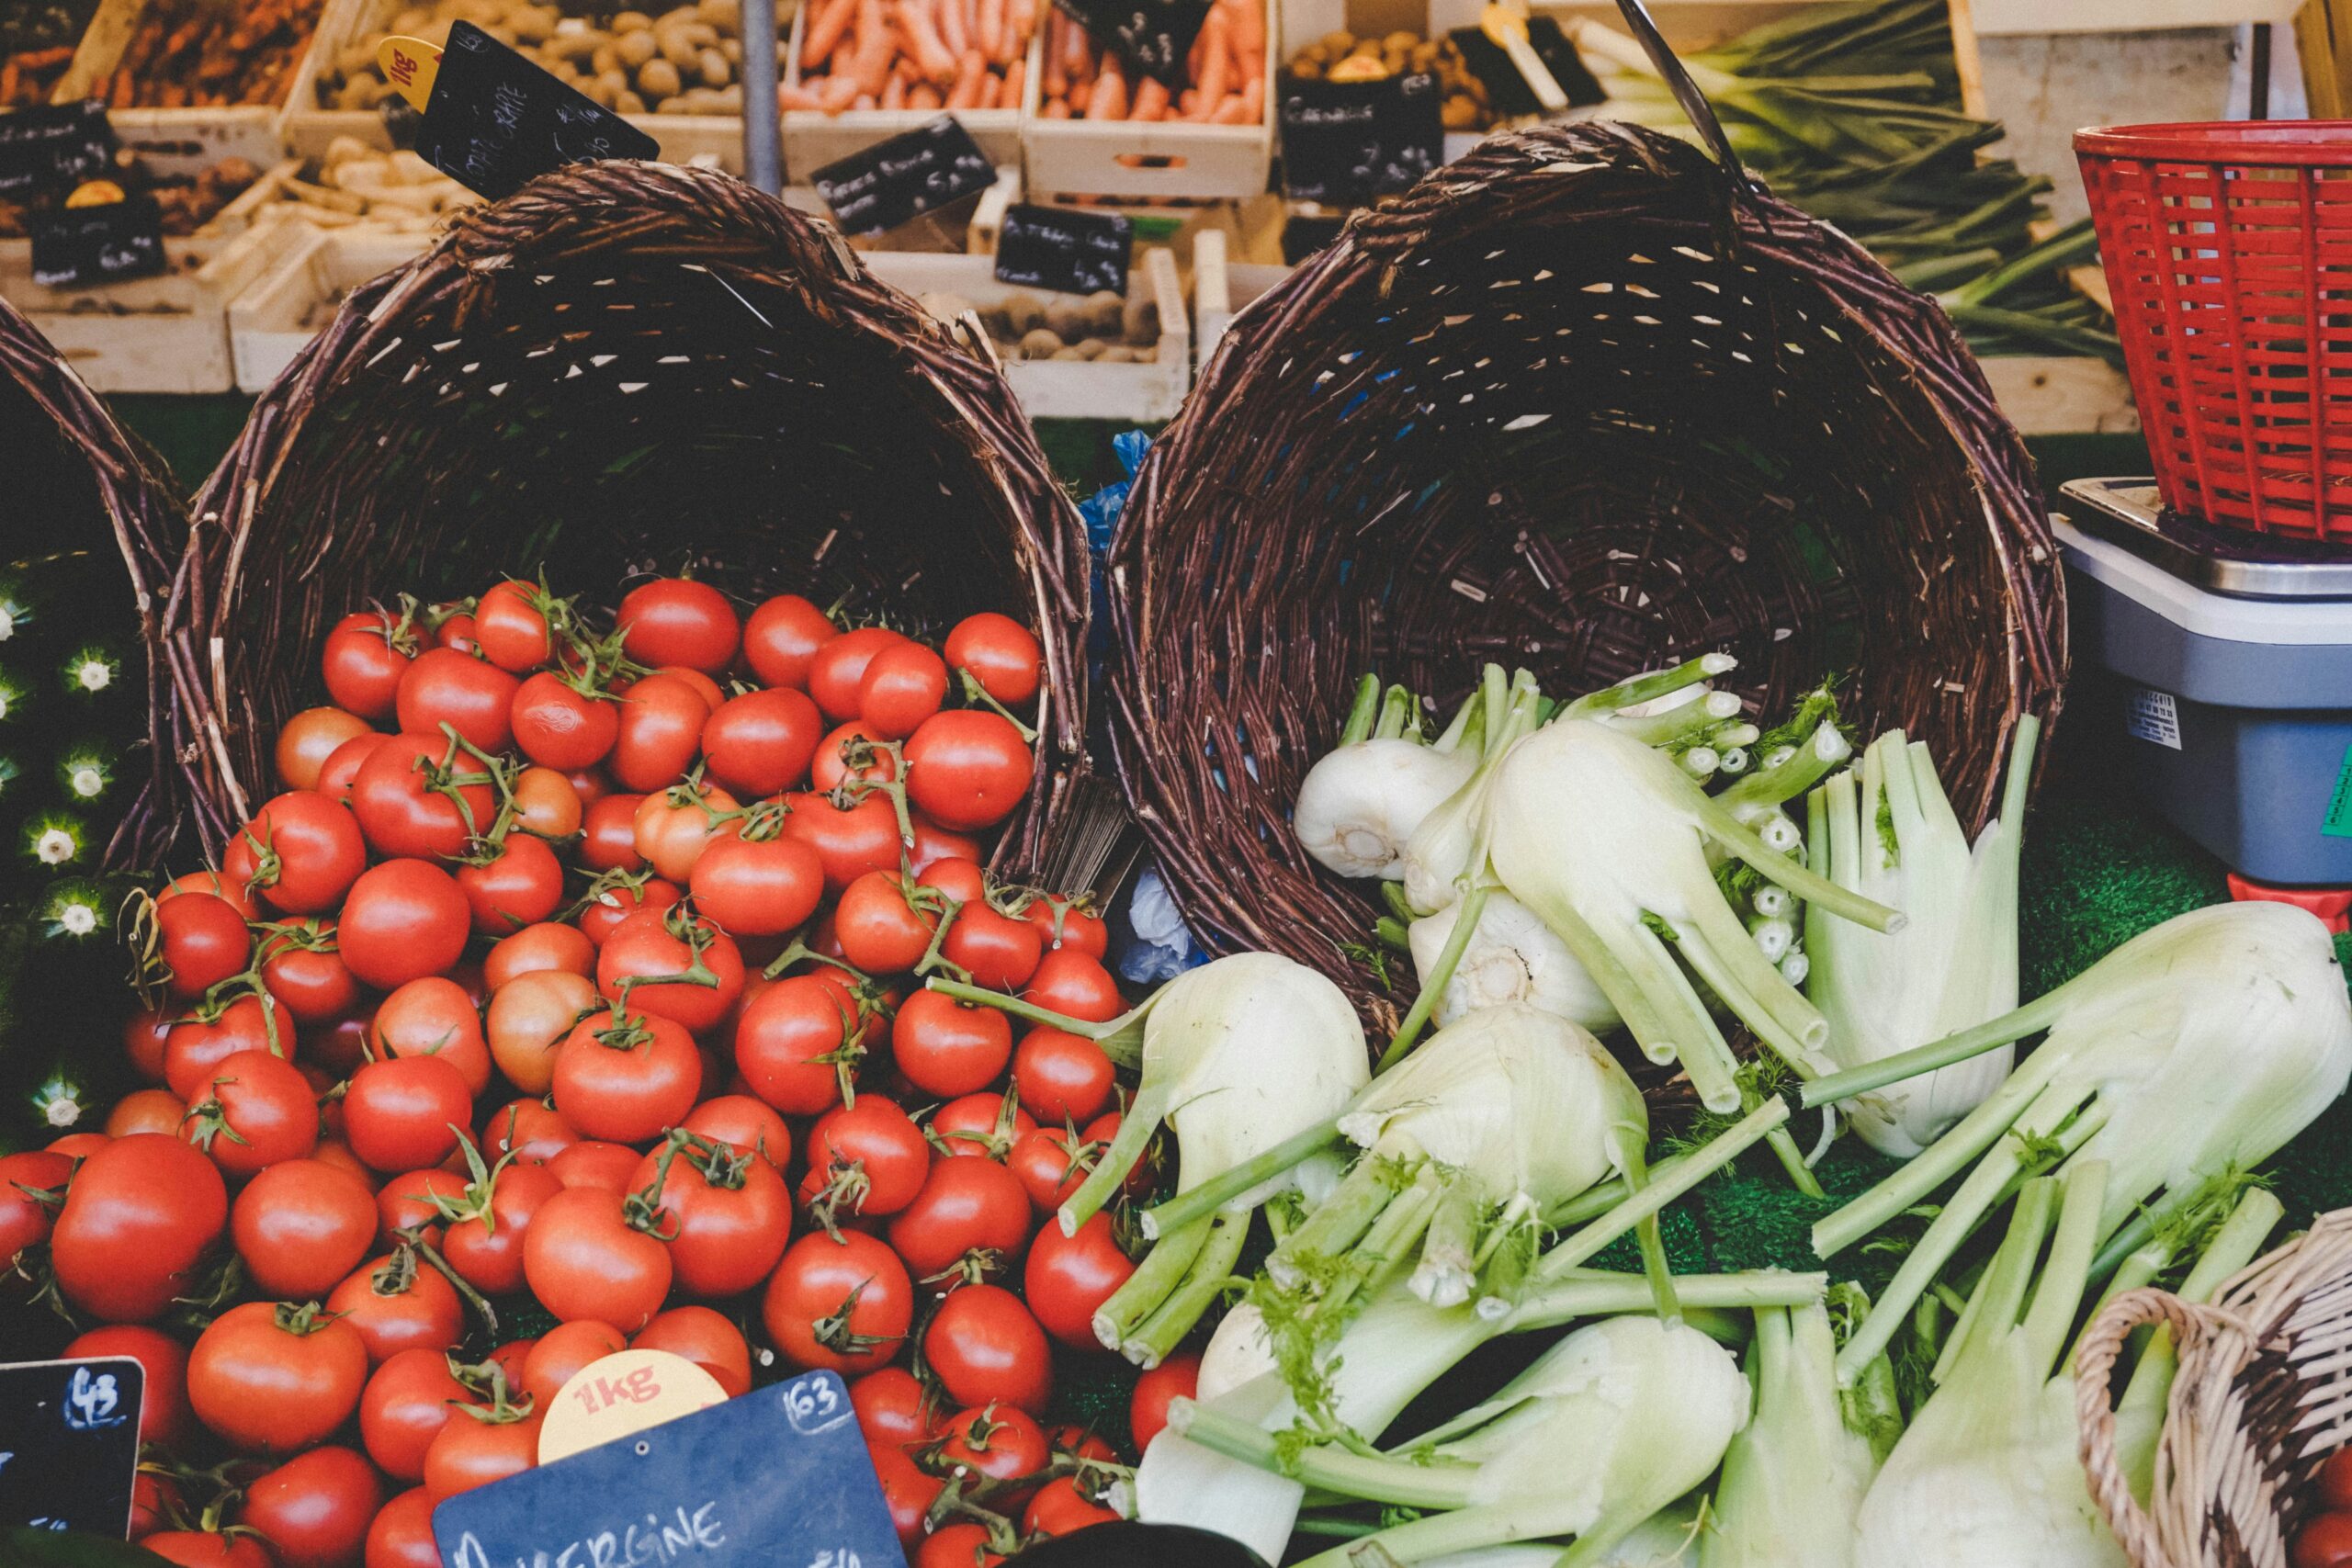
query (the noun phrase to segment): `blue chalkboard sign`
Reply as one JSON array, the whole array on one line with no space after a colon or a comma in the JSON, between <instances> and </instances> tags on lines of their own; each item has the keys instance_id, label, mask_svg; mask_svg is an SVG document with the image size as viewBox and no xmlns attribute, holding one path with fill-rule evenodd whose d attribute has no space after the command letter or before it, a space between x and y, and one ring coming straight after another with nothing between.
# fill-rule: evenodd
<instances>
[{"instance_id":1,"label":"blue chalkboard sign","mask_svg":"<svg viewBox=\"0 0 2352 1568\"><path fill-rule=\"evenodd\" d=\"M143 1368L134 1358L112 1357L0 1365L0 1526L79 1531L121 1539L129 1529L138 1456L138 1425L143 1393Z\"/></svg>"},{"instance_id":2,"label":"blue chalkboard sign","mask_svg":"<svg viewBox=\"0 0 2352 1568\"><path fill-rule=\"evenodd\" d=\"M450 1498L435 1508L432 1524L447 1568L617 1568L624 1564L699 1568L903 1568L904 1560L843 1382L832 1372L811 1372Z\"/></svg>"}]
</instances>

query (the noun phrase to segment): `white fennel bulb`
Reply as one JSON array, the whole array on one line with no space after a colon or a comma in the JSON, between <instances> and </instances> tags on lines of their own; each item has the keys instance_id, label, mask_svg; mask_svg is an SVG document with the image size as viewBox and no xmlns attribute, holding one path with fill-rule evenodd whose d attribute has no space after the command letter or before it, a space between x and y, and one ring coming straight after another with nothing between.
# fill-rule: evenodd
<instances>
[{"instance_id":1,"label":"white fennel bulb","mask_svg":"<svg viewBox=\"0 0 2352 1568\"><path fill-rule=\"evenodd\" d=\"M1756 1401L1754 1420L1731 1444L1713 1495L1712 1527L1699 1548L1699 1568L1856 1568L1853 1523L1879 1465L1870 1438L1849 1427L1836 1377L1836 1344L1827 1308L1817 1304L1799 1308L1759 1310L1748 1358Z\"/></svg>"},{"instance_id":2,"label":"white fennel bulb","mask_svg":"<svg viewBox=\"0 0 2352 1568\"><path fill-rule=\"evenodd\" d=\"M1487 895L1469 940L1432 1014L1441 1028L1476 1009L1514 1002L1529 1004L1599 1033L1612 1030L1622 1022L1607 997L1557 936L1526 907L1504 893ZM1464 908L1457 902L1412 922L1407 931L1415 970L1425 976L1433 972Z\"/></svg>"},{"instance_id":3,"label":"white fennel bulb","mask_svg":"<svg viewBox=\"0 0 2352 1568\"><path fill-rule=\"evenodd\" d=\"M1237 1303L1218 1325L1203 1351L1195 1381L1195 1398L1211 1403L1235 1388L1277 1370L1276 1359L1261 1308L1247 1301Z\"/></svg>"},{"instance_id":4,"label":"white fennel bulb","mask_svg":"<svg viewBox=\"0 0 2352 1568\"><path fill-rule=\"evenodd\" d=\"M1426 818L1466 782L1476 767L1476 756L1406 739L1374 738L1344 745L1318 759L1302 782L1294 808L1293 826L1304 849L1319 863L1342 876L1403 878L1405 846Z\"/></svg>"}]
</instances>

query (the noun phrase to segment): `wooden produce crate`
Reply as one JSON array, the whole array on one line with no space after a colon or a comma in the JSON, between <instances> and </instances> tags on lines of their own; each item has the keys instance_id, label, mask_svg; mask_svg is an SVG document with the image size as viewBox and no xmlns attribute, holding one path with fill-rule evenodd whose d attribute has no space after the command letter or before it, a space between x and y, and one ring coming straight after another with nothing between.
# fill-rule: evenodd
<instances>
[{"instance_id":1,"label":"wooden produce crate","mask_svg":"<svg viewBox=\"0 0 2352 1568\"><path fill-rule=\"evenodd\" d=\"M786 110L781 118L786 166L797 179L807 179L819 169L892 137L918 128L950 111L992 163L1000 166L1018 166L1022 158L1023 127L1037 107L1041 39L1034 36L1024 55L1023 103L1011 108L944 111L935 109L851 110L836 115L804 109ZM801 5L792 26L784 81L797 89L800 83L802 43L813 6Z\"/></svg>"},{"instance_id":2,"label":"wooden produce crate","mask_svg":"<svg viewBox=\"0 0 2352 1568\"><path fill-rule=\"evenodd\" d=\"M1204 229L1194 234L1193 249L1193 314L1196 333L1196 363L1204 366L1235 315L1285 277L1292 268L1277 264L1233 260L1227 232L1220 229Z\"/></svg>"},{"instance_id":3,"label":"wooden produce crate","mask_svg":"<svg viewBox=\"0 0 2352 1568\"><path fill-rule=\"evenodd\" d=\"M1129 299L1148 299L1158 317L1159 334L1157 361L1145 364L1044 360L1009 360L1003 365L1007 378L1031 419L1074 418L1159 422L1174 416L1191 383L1191 333L1175 258L1166 247L1152 247L1140 254L1129 276ZM991 258L913 253L871 253L862 258L877 276L916 296L953 294L978 310L989 310L1018 293L1035 293L997 281ZM968 330L986 335L976 321Z\"/></svg>"},{"instance_id":4,"label":"wooden produce crate","mask_svg":"<svg viewBox=\"0 0 2352 1568\"><path fill-rule=\"evenodd\" d=\"M1034 113L1023 122L1023 141L1029 189L1045 196L1082 195L1144 199L1240 199L1266 191L1273 150L1274 86L1281 29L1270 0L1263 92L1264 121L1249 127L1170 122L1056 120Z\"/></svg>"},{"instance_id":5,"label":"wooden produce crate","mask_svg":"<svg viewBox=\"0 0 2352 1568\"><path fill-rule=\"evenodd\" d=\"M226 314L234 381L238 390L258 394L272 385L325 322L321 310L328 310L356 286L415 257L431 244L429 236L365 229L317 230L303 222L287 223L290 242L277 253L274 266L231 299Z\"/></svg>"},{"instance_id":6,"label":"wooden produce crate","mask_svg":"<svg viewBox=\"0 0 2352 1568\"><path fill-rule=\"evenodd\" d=\"M122 145L144 157L164 162L187 161L207 164L232 155L267 170L283 156L282 130L285 104L209 107L121 107L109 110L110 120ZM119 62L145 12L147 0L102 0L67 71L51 96L51 102L63 103L89 96ZM315 68L318 48L337 0L329 0L294 74L297 85L307 82Z\"/></svg>"}]
</instances>

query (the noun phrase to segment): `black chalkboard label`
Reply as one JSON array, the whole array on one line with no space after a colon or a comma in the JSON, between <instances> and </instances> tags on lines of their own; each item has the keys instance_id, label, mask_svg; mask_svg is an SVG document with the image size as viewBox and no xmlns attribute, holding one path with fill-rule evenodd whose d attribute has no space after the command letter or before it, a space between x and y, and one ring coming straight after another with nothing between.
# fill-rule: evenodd
<instances>
[{"instance_id":1,"label":"black chalkboard label","mask_svg":"<svg viewBox=\"0 0 2352 1568\"><path fill-rule=\"evenodd\" d=\"M143 1388L143 1368L134 1358L118 1357L0 1365L0 1526L69 1530L121 1538L128 1534L138 1457L138 1427Z\"/></svg>"},{"instance_id":2,"label":"black chalkboard label","mask_svg":"<svg viewBox=\"0 0 2352 1568\"><path fill-rule=\"evenodd\" d=\"M469 22L454 22L416 138L416 149L431 164L488 198L501 199L539 175L574 163L605 159L652 159L659 151L656 141Z\"/></svg>"},{"instance_id":3,"label":"black chalkboard label","mask_svg":"<svg viewBox=\"0 0 2352 1568\"><path fill-rule=\"evenodd\" d=\"M832 1372L811 1372L444 1500L433 1512L434 1529L446 1568L529 1568L533 1564L670 1564L697 1568L895 1568L904 1561L844 1383Z\"/></svg>"},{"instance_id":4,"label":"black chalkboard label","mask_svg":"<svg viewBox=\"0 0 2352 1568\"><path fill-rule=\"evenodd\" d=\"M135 196L119 202L31 213L28 218L34 282L47 288L102 284L158 274L166 269L160 208L152 197Z\"/></svg>"},{"instance_id":5,"label":"black chalkboard label","mask_svg":"<svg viewBox=\"0 0 2352 1568\"><path fill-rule=\"evenodd\" d=\"M1284 186L1291 198L1337 205L1359 204L1410 186L1442 162L1442 94L1434 77L1424 73L1359 84L1282 78L1279 108Z\"/></svg>"},{"instance_id":6,"label":"black chalkboard label","mask_svg":"<svg viewBox=\"0 0 2352 1568\"><path fill-rule=\"evenodd\" d=\"M891 230L921 215L984 191L995 183L996 170L967 131L952 115L942 115L918 127L816 170L811 179L842 231L854 234L875 234Z\"/></svg>"},{"instance_id":7,"label":"black chalkboard label","mask_svg":"<svg viewBox=\"0 0 2352 1568\"><path fill-rule=\"evenodd\" d=\"M1114 51L1139 73L1154 76L1173 86L1181 83L1189 52L1209 13L1209 0L1056 0L1063 11L1078 23L1099 46Z\"/></svg>"},{"instance_id":8,"label":"black chalkboard label","mask_svg":"<svg viewBox=\"0 0 2352 1568\"><path fill-rule=\"evenodd\" d=\"M1122 215L1017 204L1007 209L1000 231L994 266L995 278L1011 285L1081 294L1107 291L1123 296L1127 292L1134 230L1130 220Z\"/></svg>"},{"instance_id":9,"label":"black chalkboard label","mask_svg":"<svg viewBox=\"0 0 2352 1568\"><path fill-rule=\"evenodd\" d=\"M117 142L103 102L79 101L64 105L35 107L0 113L0 197L15 197L51 190L64 191L110 167Z\"/></svg>"}]
</instances>

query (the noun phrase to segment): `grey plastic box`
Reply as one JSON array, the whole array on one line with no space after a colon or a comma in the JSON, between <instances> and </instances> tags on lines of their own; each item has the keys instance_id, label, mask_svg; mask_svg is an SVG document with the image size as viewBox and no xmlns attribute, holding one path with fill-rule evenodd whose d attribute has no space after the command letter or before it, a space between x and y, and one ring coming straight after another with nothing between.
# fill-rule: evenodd
<instances>
[{"instance_id":1,"label":"grey plastic box","mask_svg":"<svg viewBox=\"0 0 2352 1568\"><path fill-rule=\"evenodd\" d=\"M2310 886L2352 886L2352 551L2233 537L2157 518L2143 481L2083 480L2064 487L2081 511L2055 526L2068 577L2075 676L2069 716L2110 736L2116 767L2169 819L2239 873L2262 883Z\"/></svg>"}]
</instances>

